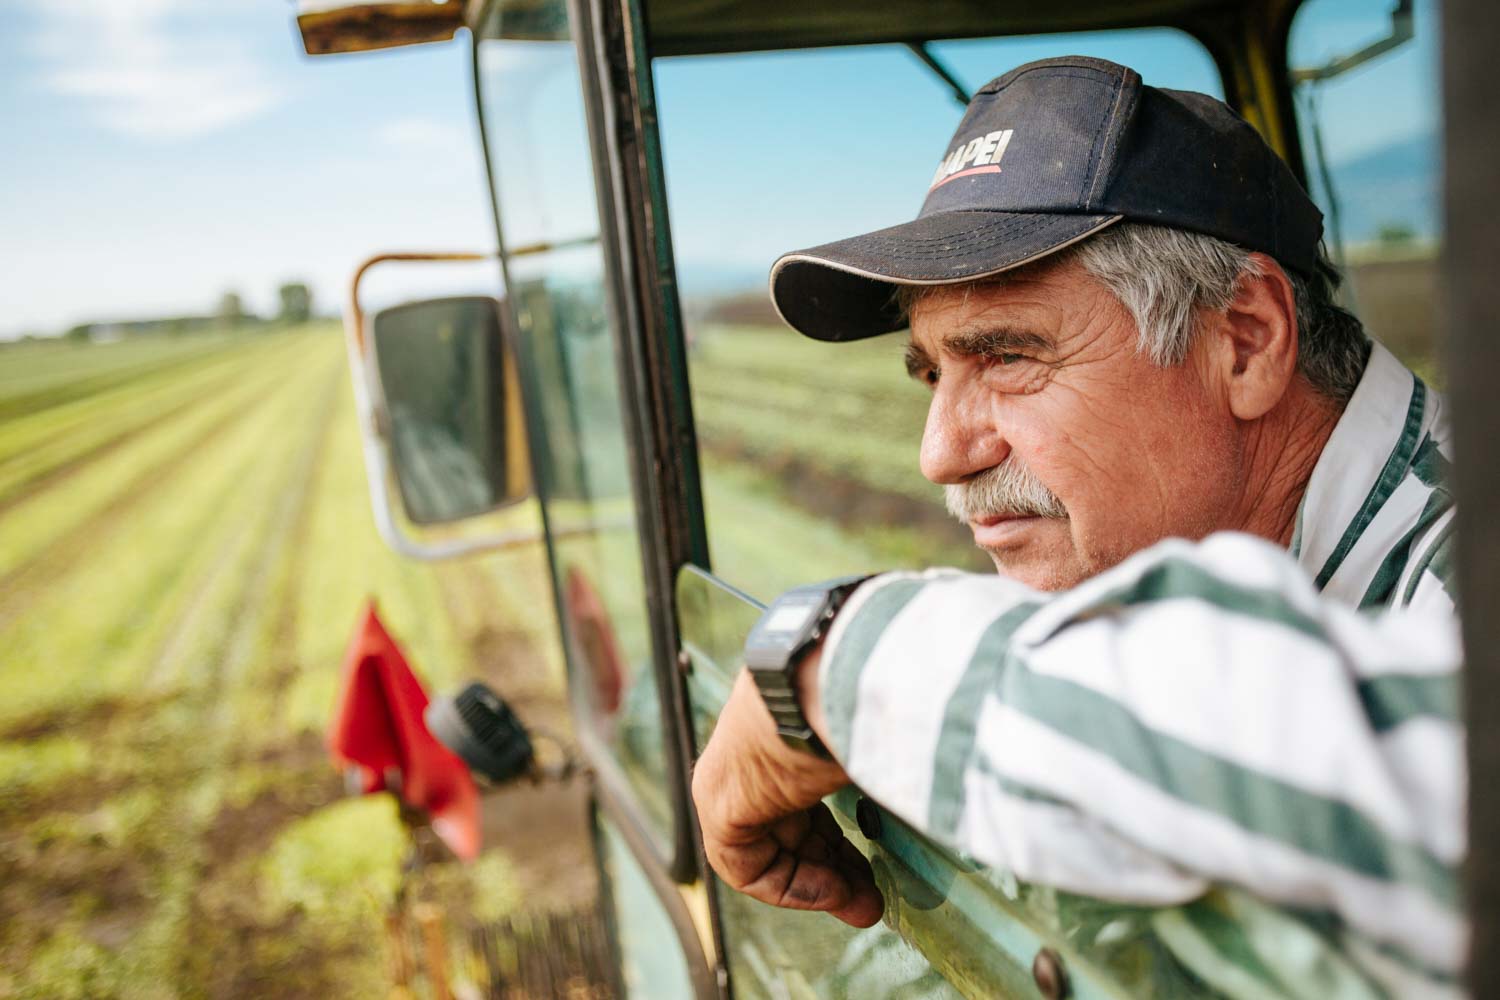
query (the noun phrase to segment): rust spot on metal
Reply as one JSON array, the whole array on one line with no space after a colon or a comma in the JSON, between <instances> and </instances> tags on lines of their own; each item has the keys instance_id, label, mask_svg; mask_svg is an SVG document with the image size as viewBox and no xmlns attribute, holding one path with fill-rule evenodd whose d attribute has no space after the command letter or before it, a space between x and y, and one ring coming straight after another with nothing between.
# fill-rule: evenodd
<instances>
[{"instance_id":1,"label":"rust spot on metal","mask_svg":"<svg viewBox=\"0 0 1500 1000\"><path fill-rule=\"evenodd\" d=\"M296 16L305 51L310 55L355 52L450 40L464 24L463 4L457 2L437 3L427 2L400 2L366 3L323 9L306 10Z\"/></svg>"}]
</instances>

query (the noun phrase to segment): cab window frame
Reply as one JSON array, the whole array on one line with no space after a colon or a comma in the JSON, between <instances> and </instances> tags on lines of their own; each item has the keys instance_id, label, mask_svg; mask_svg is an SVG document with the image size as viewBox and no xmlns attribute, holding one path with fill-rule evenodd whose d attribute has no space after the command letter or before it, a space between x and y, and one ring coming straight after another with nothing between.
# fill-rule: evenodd
<instances>
[{"instance_id":1,"label":"cab window frame","mask_svg":"<svg viewBox=\"0 0 1500 1000\"><path fill-rule=\"evenodd\" d=\"M648 630L652 641L651 673L656 685L672 808L670 852L665 856L648 830L650 823L605 740L594 728L592 714L578 711L573 665L569 664L568 685L578 745L591 770L592 830L596 863L604 873L602 825L607 820L629 850L671 926L682 954L692 994L702 1000L723 995L718 974L679 886L700 881L706 869L695 817L687 798L690 761L684 752L682 678L675 668L675 630L669 647L662 642L662 592L653 589L651 573L657 548L647 512L640 475L642 417L626 362L636 324L628 324L630 295L619 275L620 244L613 204L613 176L603 176L609 168L595 157L590 167L598 206L606 321L616 353L637 540L640 548ZM484 87L480 55L483 26L503 0L480 0L470 12L469 55L473 108L478 129L503 288L511 288L509 265L515 254L506 247L500 208L497 160L486 125ZM595 33L587 0L565 0L571 44L579 61L579 81L591 151L599 148L603 97L598 77L592 70ZM553 527L545 504L540 504L553 606L560 627L566 628L566 601L562 580L558 579ZM533 464L542 441L544 408L536 387L523 377L521 391ZM502 326L523 370L534 370L525 339L519 335L515 306L508 292L502 300ZM600 885L607 901L614 894L607 878ZM620 961L618 933L611 936L618 968ZM615 914L613 902L606 902L607 913Z\"/></svg>"},{"instance_id":2,"label":"cab window frame","mask_svg":"<svg viewBox=\"0 0 1500 1000\"><path fill-rule=\"evenodd\" d=\"M592 719L571 695L579 745L594 772L601 810L614 821L654 883L662 876L669 882L690 883L701 878L701 850L686 790L689 763L677 718L681 703L675 632L664 619L664 601L656 577L662 570L660 489L639 471L651 467L645 436L648 410L638 395L643 376L635 350L640 330L636 299L623 275L630 251L622 249L615 154L601 162L596 151L617 146L618 138L609 136L605 98L595 57L597 32L591 14L598 10L586 0L565 0L570 28L569 41L579 61L580 90L593 160L590 170L598 206L605 316L618 364L622 431L626 447L646 602L644 610L651 651L649 668L656 686L671 805L669 848L664 852L647 832L650 824ZM510 289L510 262L535 248L506 246L496 179L504 174L503 153L495 151L485 123L485 100L480 53L485 23L506 0L484 0L472 14L470 44L472 98L480 136L504 286ZM545 443L541 437L544 408L535 385L522 384L529 445L534 456ZM522 366L534 371L525 338L519 336L515 305L508 293L503 302L505 335L512 343ZM680 933L691 924L677 895L658 887ZM548 569L554 609L560 623L567 622L562 581ZM543 503L542 516L550 567L556 564L554 527ZM695 931L688 938L702 959Z\"/></svg>"}]
</instances>

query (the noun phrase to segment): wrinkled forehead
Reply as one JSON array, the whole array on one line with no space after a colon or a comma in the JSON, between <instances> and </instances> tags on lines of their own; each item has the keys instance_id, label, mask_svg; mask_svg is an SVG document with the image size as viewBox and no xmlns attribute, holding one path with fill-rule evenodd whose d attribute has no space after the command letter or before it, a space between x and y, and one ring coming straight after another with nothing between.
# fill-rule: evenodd
<instances>
[{"instance_id":1,"label":"wrinkled forehead","mask_svg":"<svg viewBox=\"0 0 1500 1000\"><path fill-rule=\"evenodd\" d=\"M907 356L934 359L942 355L982 355L1016 351L1056 351L1064 354L1104 335L1107 340L1133 344L1136 334L1134 318L1111 290L1074 261L1063 260L975 282L924 287L909 296L909 330Z\"/></svg>"},{"instance_id":2,"label":"wrinkled forehead","mask_svg":"<svg viewBox=\"0 0 1500 1000\"><path fill-rule=\"evenodd\" d=\"M1075 259L1071 250L1016 268L975 280L954 283L898 286L893 298L905 318L914 325L917 314L924 311L983 310L996 306L1007 290L1022 289L1035 292L1038 297L1067 294L1069 277L1088 277Z\"/></svg>"},{"instance_id":3,"label":"wrinkled forehead","mask_svg":"<svg viewBox=\"0 0 1500 1000\"><path fill-rule=\"evenodd\" d=\"M975 281L941 285L905 286L897 293L897 301L908 321L912 340L943 332L963 329L976 323L1004 322L1007 316L1042 311L1063 311L1081 290L1074 278L1084 276L1081 269L1068 267L1066 262L1053 263L1049 261Z\"/></svg>"}]
</instances>

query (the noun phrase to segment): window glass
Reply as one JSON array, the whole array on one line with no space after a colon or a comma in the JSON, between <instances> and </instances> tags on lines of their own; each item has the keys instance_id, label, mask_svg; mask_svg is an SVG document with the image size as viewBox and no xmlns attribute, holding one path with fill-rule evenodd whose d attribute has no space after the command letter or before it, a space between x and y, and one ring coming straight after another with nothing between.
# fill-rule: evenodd
<instances>
[{"instance_id":1,"label":"window glass","mask_svg":"<svg viewBox=\"0 0 1500 1000\"><path fill-rule=\"evenodd\" d=\"M1441 121L1438 84L1438 4L1433 0L1417 0L1412 4L1411 37L1331 74L1334 64L1400 32L1389 0L1308 0L1295 17L1289 39L1289 61L1294 70L1299 128L1311 193L1325 214L1325 234L1330 253L1346 273L1346 299L1372 334L1431 382L1436 376L1435 265L1441 247L1440 176Z\"/></svg>"},{"instance_id":2,"label":"window glass","mask_svg":"<svg viewBox=\"0 0 1500 1000\"><path fill-rule=\"evenodd\" d=\"M781 253L908 220L919 209L932 172L963 112L951 89L903 46L865 46L837 49L662 59L654 65L680 294L683 302L711 552L715 573L762 599L796 584L846 573L939 563L986 570L990 562L972 546L967 529L947 517L939 489L921 478L916 459L929 395L905 377L901 334L837 346L808 341L779 323L765 291L770 265ZM1184 33L1163 29L935 43L931 49L971 91L1020 63L1047 56L1079 54L1109 58L1138 68L1148 83L1222 93L1218 74L1206 50Z\"/></svg>"},{"instance_id":3,"label":"window glass","mask_svg":"<svg viewBox=\"0 0 1500 1000\"><path fill-rule=\"evenodd\" d=\"M642 816L664 854L670 853L672 823L660 705L652 672L652 655L616 352L606 294L598 212L576 52L569 38L565 4L552 2L494 5L478 33L478 66L485 127L507 256L509 299L516 321L520 362L533 393L531 413L538 495L549 520L552 566L559 591L572 692L593 732L605 738L633 790Z\"/></svg>"},{"instance_id":4,"label":"window glass","mask_svg":"<svg viewBox=\"0 0 1500 1000\"><path fill-rule=\"evenodd\" d=\"M681 949L669 945L677 939L669 916L622 836L605 816L595 814L599 853L615 918L614 927L618 937L619 959L618 978L626 996L662 1000L690 1000L693 996L690 975Z\"/></svg>"}]
</instances>

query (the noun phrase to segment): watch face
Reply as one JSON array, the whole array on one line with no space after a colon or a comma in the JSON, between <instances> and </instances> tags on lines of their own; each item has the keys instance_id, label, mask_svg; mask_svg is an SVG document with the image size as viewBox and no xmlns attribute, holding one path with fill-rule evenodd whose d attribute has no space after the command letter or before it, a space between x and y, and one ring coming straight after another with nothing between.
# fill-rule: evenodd
<instances>
[{"instance_id":1,"label":"watch face","mask_svg":"<svg viewBox=\"0 0 1500 1000\"><path fill-rule=\"evenodd\" d=\"M821 606L822 602L822 594L810 597L790 600L779 604L768 614L760 629L772 637L780 637L784 635L794 635L800 632Z\"/></svg>"}]
</instances>

